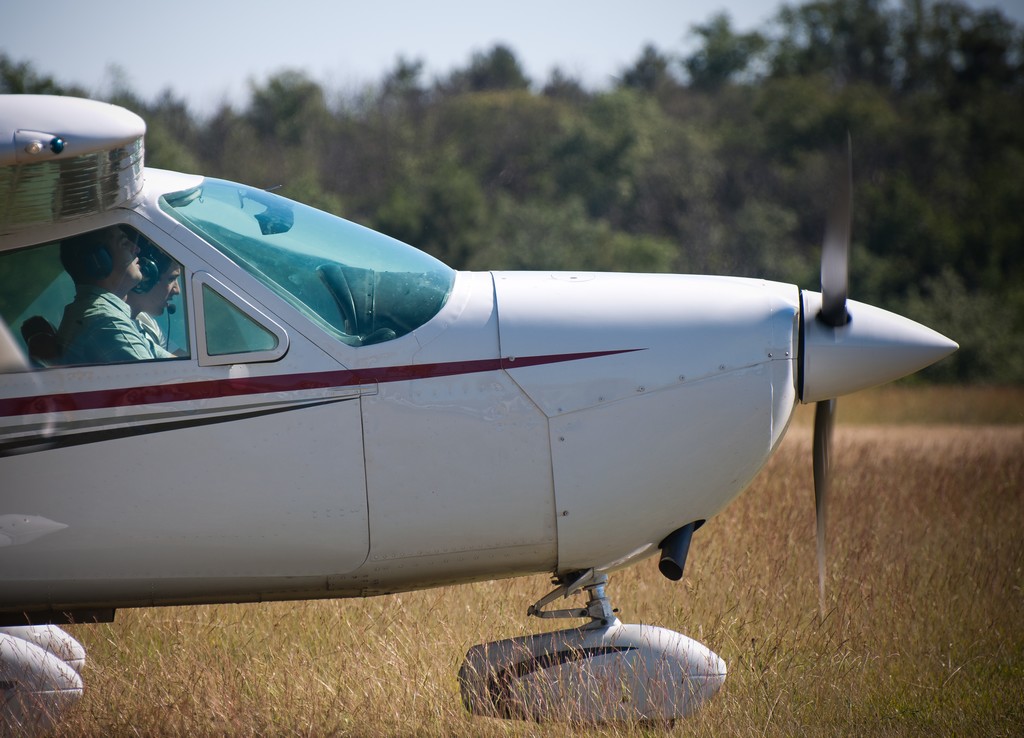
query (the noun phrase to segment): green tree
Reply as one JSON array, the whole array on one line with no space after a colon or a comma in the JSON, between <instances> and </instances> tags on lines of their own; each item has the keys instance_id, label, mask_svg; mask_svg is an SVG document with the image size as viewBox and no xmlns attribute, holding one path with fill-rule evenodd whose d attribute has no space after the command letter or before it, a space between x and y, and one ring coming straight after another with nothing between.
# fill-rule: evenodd
<instances>
[{"instance_id":1,"label":"green tree","mask_svg":"<svg viewBox=\"0 0 1024 738\"><path fill-rule=\"evenodd\" d=\"M672 60L657 50L653 45L647 45L632 66L623 71L620 80L620 87L654 93L665 88L675 86L676 82L671 73Z\"/></svg>"},{"instance_id":2,"label":"green tree","mask_svg":"<svg viewBox=\"0 0 1024 738\"><path fill-rule=\"evenodd\" d=\"M28 62L16 62L10 59L7 55L0 52L0 94L45 94L70 95L86 97L87 93L81 87L62 85L49 76L42 75Z\"/></svg>"},{"instance_id":3,"label":"green tree","mask_svg":"<svg viewBox=\"0 0 1024 738\"><path fill-rule=\"evenodd\" d=\"M466 268L473 255L482 248L487 230L487 202L476 178L458 164L454 154L443 150L420 161L413 176L396 180L371 219L374 227L389 235L418 247L456 268Z\"/></svg>"},{"instance_id":4,"label":"green tree","mask_svg":"<svg viewBox=\"0 0 1024 738\"><path fill-rule=\"evenodd\" d=\"M200 127L191 115L186 102L182 99L175 96L171 90L164 90L153 104L145 106L143 113L147 123L147 130L145 142L145 155L147 165L172 170L193 173L200 173L204 170L197 151Z\"/></svg>"},{"instance_id":5,"label":"green tree","mask_svg":"<svg viewBox=\"0 0 1024 738\"><path fill-rule=\"evenodd\" d=\"M488 53L474 53L468 69L454 71L442 88L448 94L502 90L527 90L531 84L514 52L508 47L502 44L496 44Z\"/></svg>"},{"instance_id":6,"label":"green tree","mask_svg":"<svg viewBox=\"0 0 1024 738\"><path fill-rule=\"evenodd\" d=\"M702 40L699 49L682 60L692 86L705 91L714 91L735 80L747 71L757 56L766 46L767 42L761 34L756 32L737 34L733 31L729 15L725 13L719 13L711 18L708 23L695 25L691 32Z\"/></svg>"},{"instance_id":7,"label":"green tree","mask_svg":"<svg viewBox=\"0 0 1024 738\"><path fill-rule=\"evenodd\" d=\"M590 96L583 86L578 78L569 76L560 69L556 67L545 84L542 93L547 97L556 99L572 105L580 105L586 102Z\"/></svg>"},{"instance_id":8,"label":"green tree","mask_svg":"<svg viewBox=\"0 0 1024 738\"><path fill-rule=\"evenodd\" d=\"M294 70L286 70L274 74L262 85L252 84L249 106L245 115L258 135L288 145L300 144L309 131L323 122L327 114L323 91L321 87L303 72Z\"/></svg>"},{"instance_id":9,"label":"green tree","mask_svg":"<svg viewBox=\"0 0 1024 738\"><path fill-rule=\"evenodd\" d=\"M499 197L497 203L493 237L472 255L467 267L479 269L544 270L571 270L665 272L671 268L675 251L671 243L653 236L628 234L614 229L606 221L589 218L582 202L575 198L557 205L537 201L518 203L507 197Z\"/></svg>"},{"instance_id":10,"label":"green tree","mask_svg":"<svg viewBox=\"0 0 1024 738\"><path fill-rule=\"evenodd\" d=\"M499 191L509 192L517 197L554 196L554 183L551 173L552 149L559 140L565 125L564 107L554 100L522 90L493 90L447 98L439 103L430 122L432 139L430 145L436 147L450 146L459 152L460 165L475 176L482 188L492 196Z\"/></svg>"},{"instance_id":11,"label":"green tree","mask_svg":"<svg viewBox=\"0 0 1024 738\"><path fill-rule=\"evenodd\" d=\"M895 49L892 17L884 0L821 0L797 6L783 6L777 17L782 28L771 57L771 69L774 76L805 76L825 72L836 83L864 82L886 86L890 84L893 78Z\"/></svg>"}]
</instances>

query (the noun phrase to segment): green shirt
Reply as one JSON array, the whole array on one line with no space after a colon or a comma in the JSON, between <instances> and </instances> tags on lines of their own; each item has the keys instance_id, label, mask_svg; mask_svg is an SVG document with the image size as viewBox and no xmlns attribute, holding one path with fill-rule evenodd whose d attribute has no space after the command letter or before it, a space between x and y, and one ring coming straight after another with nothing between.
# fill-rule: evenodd
<instances>
[{"instance_id":1,"label":"green shirt","mask_svg":"<svg viewBox=\"0 0 1024 738\"><path fill-rule=\"evenodd\" d=\"M66 306L57 335L58 342L62 348L61 364L96 364L117 363L160 358L174 358L171 354L156 344L140 330L139 326L132 320L129 305L111 292L92 285L79 285L74 301Z\"/></svg>"}]
</instances>

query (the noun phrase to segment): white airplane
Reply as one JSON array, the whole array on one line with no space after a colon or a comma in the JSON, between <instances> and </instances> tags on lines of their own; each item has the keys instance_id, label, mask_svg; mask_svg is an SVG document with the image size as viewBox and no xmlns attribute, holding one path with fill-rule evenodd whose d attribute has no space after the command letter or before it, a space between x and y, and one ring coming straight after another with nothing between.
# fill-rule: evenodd
<instances>
[{"instance_id":1,"label":"white airplane","mask_svg":"<svg viewBox=\"0 0 1024 738\"><path fill-rule=\"evenodd\" d=\"M823 561L828 452L835 397L911 374L954 351L957 344L918 323L846 298L849 182L824 247L821 293L757 279L659 274L460 272L403 243L320 211L246 185L143 167L144 122L128 110L76 97L0 96L0 627L0 721L12 731L41 731L58 722L81 694L84 649L57 624L112 620L116 608L366 596L550 571L554 589L527 609L531 617L583 619L583 626L472 647L459 673L463 700L472 713L513 718L605 720L670 719L686 715L717 692L727 675L724 662L703 645L669 629L620 623L605 591L609 573L658 554L661 572L679 580L693 533L742 491L778 446L799 403L819 403L814 436L820 566ZM140 318L132 299L156 289L156 307ZM552 602L572 595L586 600L555 610ZM156 335L142 331L142 317L159 327Z\"/></svg>"}]
</instances>

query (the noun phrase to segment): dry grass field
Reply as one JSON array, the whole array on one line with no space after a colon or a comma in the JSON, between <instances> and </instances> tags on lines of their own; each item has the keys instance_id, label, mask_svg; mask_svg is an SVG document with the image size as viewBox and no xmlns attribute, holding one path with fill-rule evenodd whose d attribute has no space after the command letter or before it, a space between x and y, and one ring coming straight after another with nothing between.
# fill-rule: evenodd
<instances>
[{"instance_id":1,"label":"dry grass field","mask_svg":"<svg viewBox=\"0 0 1024 738\"><path fill-rule=\"evenodd\" d=\"M672 726L540 725L470 717L461 706L455 674L466 650L477 642L555 628L525 616L526 607L549 589L544 576L359 600L121 611L114 624L68 628L88 649L85 696L63 735L562 736L567 735L868 736L1022 735L1024 727L1024 390L895 387L841 400L835 439L835 475L829 523L828 612L822 620L818 608L811 473L811 415L802 409L781 449L738 501L696 533L683 582L663 580L653 559L612 576L608 591L624 622L646 622L678 630L705 643L725 659L731 672L721 692L695 716Z\"/></svg>"}]
</instances>

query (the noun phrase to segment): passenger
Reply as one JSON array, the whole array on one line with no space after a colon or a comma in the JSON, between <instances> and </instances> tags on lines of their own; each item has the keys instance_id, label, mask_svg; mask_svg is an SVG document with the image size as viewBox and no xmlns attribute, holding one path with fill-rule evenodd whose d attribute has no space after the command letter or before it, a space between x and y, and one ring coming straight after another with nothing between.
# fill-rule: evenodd
<instances>
[{"instance_id":1,"label":"passenger","mask_svg":"<svg viewBox=\"0 0 1024 738\"><path fill-rule=\"evenodd\" d=\"M126 300L129 290L140 282L142 278L134 232L119 225L105 229L65 239L61 242L60 255L62 264L75 283L77 292L74 301L66 306L57 335L63 364L99 364L174 357L142 332L131 316L131 310Z\"/></svg>"},{"instance_id":2,"label":"passenger","mask_svg":"<svg viewBox=\"0 0 1024 738\"><path fill-rule=\"evenodd\" d=\"M138 258L143 279L127 293L127 299L133 319L147 336L158 346L167 349L168 345L166 337L155 319L165 313L173 314L175 307L171 302L172 298L180 293L179 279L181 272L180 265L172 259L164 252L146 240L140 247Z\"/></svg>"}]
</instances>

